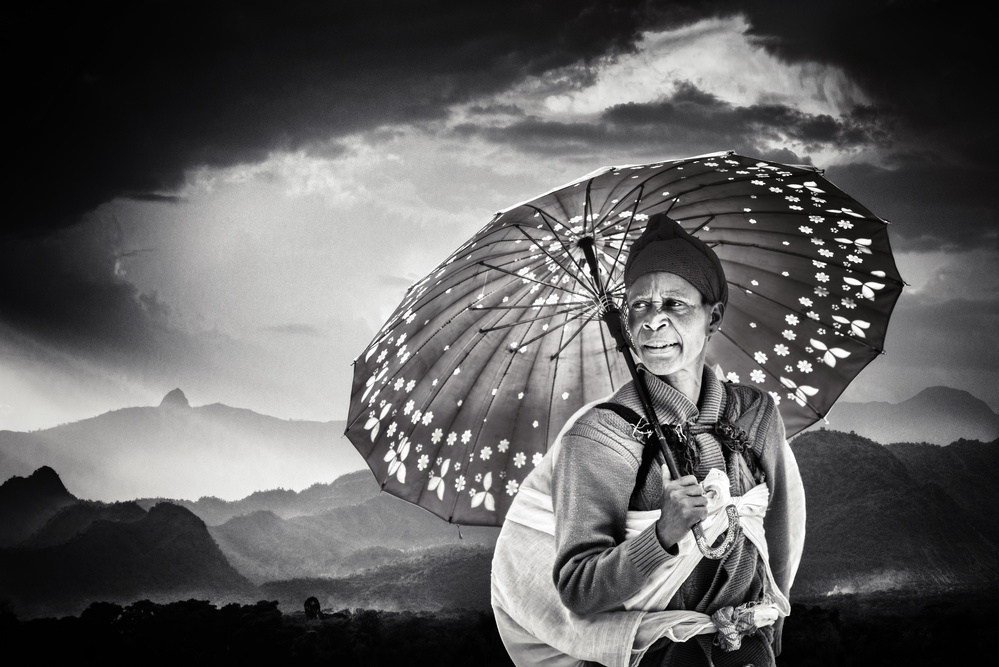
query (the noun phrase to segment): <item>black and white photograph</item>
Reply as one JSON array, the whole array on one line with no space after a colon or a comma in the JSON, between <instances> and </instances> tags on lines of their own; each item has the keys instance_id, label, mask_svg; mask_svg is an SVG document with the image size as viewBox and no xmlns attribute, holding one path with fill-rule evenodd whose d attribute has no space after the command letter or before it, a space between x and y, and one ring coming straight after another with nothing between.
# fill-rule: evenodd
<instances>
[{"instance_id":1,"label":"black and white photograph","mask_svg":"<svg viewBox=\"0 0 999 667\"><path fill-rule=\"evenodd\" d=\"M0 626L8 652L40 662L231 664L683 667L977 664L999 639L990 617L999 597L999 344L999 198L990 17L984 4L922 0L548 0L531 2L146 0L26 4L8 11L8 212L0 225Z\"/></svg>"}]
</instances>

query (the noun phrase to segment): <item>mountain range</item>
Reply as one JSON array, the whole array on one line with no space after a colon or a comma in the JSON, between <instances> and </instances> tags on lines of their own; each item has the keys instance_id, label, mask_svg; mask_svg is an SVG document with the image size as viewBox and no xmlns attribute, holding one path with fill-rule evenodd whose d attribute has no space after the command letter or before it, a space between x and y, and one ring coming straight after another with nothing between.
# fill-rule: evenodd
<instances>
[{"instance_id":1,"label":"mountain range","mask_svg":"<svg viewBox=\"0 0 999 667\"><path fill-rule=\"evenodd\" d=\"M211 537L203 521L185 508L163 502L146 511L134 503L105 504L93 501L81 501L70 495L51 468L42 468L26 479L15 477L0 486L0 514L13 517L28 499L36 501L47 496L51 499L44 511L36 510L14 530L5 523L0 531L6 548L0 549L0 595L21 613L34 616L78 613L92 601L149 598L165 600L207 595L216 600L247 600L256 597L258 590L231 565ZM18 533L28 530L31 536L18 541Z\"/></svg>"},{"instance_id":2,"label":"mountain range","mask_svg":"<svg viewBox=\"0 0 999 667\"><path fill-rule=\"evenodd\" d=\"M963 439L991 442L999 437L999 416L983 401L965 391L941 386L927 387L914 396L899 403L877 402L857 403L843 402L837 403L826 418L828 423L814 425L813 429L823 427L845 432L853 432L884 444L904 442L944 445Z\"/></svg>"},{"instance_id":3,"label":"mountain range","mask_svg":"<svg viewBox=\"0 0 999 667\"><path fill-rule=\"evenodd\" d=\"M363 460L344 436L345 422L287 421L218 403L192 408L180 389L168 393L159 406L125 408L80 421L34 432L0 431L0 474L5 479L11 475L26 476L43 465L56 469L75 493L92 500L112 501L151 497L190 499L209 497L237 499L259 490L280 488L303 489L318 482L328 482L345 473L365 468Z\"/></svg>"},{"instance_id":4,"label":"mountain range","mask_svg":"<svg viewBox=\"0 0 999 667\"><path fill-rule=\"evenodd\" d=\"M489 563L497 529L451 526L425 511L381 492L368 470L355 471L296 491L281 489L254 492L237 501L205 496L196 501L146 497L120 502L82 500L68 490L53 467L43 466L24 477L13 476L0 485L0 601L6 598L20 614L78 613L89 600L102 599L126 603L141 597L164 600L191 596L216 600L278 599L285 608L300 608L304 598L315 594L326 608L363 607L433 611L456 606L488 609ZM802 473L808 506L806 547L793 592L797 599L826 600L840 593L884 591L931 591L963 586L995 586L999 569L999 521L992 510L999 494L992 483L999 471L999 441L960 440L946 446L900 442L885 446L858 434L819 428L799 435L791 443ZM180 406L162 406L153 410L191 409Z\"/></svg>"}]
</instances>

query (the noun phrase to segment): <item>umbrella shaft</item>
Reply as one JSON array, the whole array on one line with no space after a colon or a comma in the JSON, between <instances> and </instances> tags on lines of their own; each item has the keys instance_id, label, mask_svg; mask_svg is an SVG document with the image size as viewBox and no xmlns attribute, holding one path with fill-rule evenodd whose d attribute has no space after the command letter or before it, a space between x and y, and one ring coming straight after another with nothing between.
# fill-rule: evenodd
<instances>
[{"instance_id":1,"label":"umbrella shaft","mask_svg":"<svg viewBox=\"0 0 999 667\"><path fill-rule=\"evenodd\" d=\"M680 475L676 462L670 450L650 398L643 376L638 370L622 328L623 324L620 310L612 301L601 280L594 250L594 237L587 236L580 239L577 243L583 252L600 301L604 305L602 317L616 343L619 352L623 354L648 420L661 445L665 460L672 479L678 479Z\"/></svg>"}]
</instances>

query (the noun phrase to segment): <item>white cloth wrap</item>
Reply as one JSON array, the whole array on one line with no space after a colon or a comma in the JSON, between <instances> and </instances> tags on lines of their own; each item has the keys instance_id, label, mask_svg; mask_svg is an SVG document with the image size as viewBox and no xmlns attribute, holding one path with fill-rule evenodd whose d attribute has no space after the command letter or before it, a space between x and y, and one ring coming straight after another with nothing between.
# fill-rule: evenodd
<instances>
[{"instance_id":1,"label":"white cloth wrap","mask_svg":"<svg viewBox=\"0 0 999 667\"><path fill-rule=\"evenodd\" d=\"M641 591L625 602L622 609L581 616L563 606L553 580L555 556L555 518L551 494L522 485L509 510L494 553L491 581L492 604L502 639L514 663L519 667L537 666L554 667L585 665L589 660L610 667L637 665L648 648L662 636L680 643L700 634L714 633L717 629L709 616L692 610L662 611L702 557L691 532L678 543L679 554L658 567ZM701 524L710 545L729 525L725 509L730 503L736 506L744 534L757 547L767 567L771 600L754 608L757 627L763 627L790 613L790 604L773 580L763 523L769 496L766 484L759 484L741 497L731 497L728 477L720 471L713 468L702 483L709 497L709 515ZM660 517L660 510L628 513L625 539L631 539ZM559 439L545 458L557 456Z\"/></svg>"}]
</instances>

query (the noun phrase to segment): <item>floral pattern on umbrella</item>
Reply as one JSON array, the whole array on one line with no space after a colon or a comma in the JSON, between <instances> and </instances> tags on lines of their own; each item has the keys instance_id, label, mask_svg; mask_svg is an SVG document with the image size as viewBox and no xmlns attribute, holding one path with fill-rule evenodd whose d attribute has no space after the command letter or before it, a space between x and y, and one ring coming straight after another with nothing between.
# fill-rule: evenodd
<instances>
[{"instance_id":1,"label":"floral pattern on umbrella","mask_svg":"<svg viewBox=\"0 0 999 667\"><path fill-rule=\"evenodd\" d=\"M624 361L600 319L605 307L578 242L591 237L599 266L599 279L612 299L623 297L622 272L629 244L640 235L649 216L662 210L715 249L725 268L731 296L722 329L709 343L708 362L722 378L762 388L777 401L790 436L821 418L854 377L882 351L888 319L903 285L890 251L886 223L807 166L791 166L726 153L679 160L605 169L504 211L414 286L356 362L347 435L366 459L383 488L450 521L471 525L499 525L525 476L535 467L566 420L584 404L605 397L630 379Z\"/></svg>"}]
</instances>

